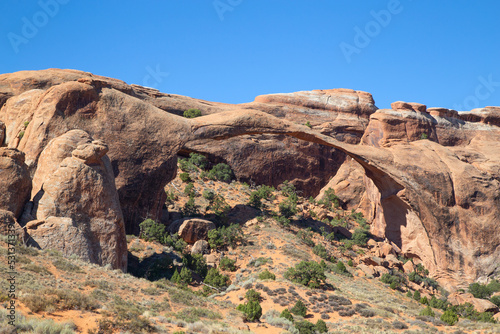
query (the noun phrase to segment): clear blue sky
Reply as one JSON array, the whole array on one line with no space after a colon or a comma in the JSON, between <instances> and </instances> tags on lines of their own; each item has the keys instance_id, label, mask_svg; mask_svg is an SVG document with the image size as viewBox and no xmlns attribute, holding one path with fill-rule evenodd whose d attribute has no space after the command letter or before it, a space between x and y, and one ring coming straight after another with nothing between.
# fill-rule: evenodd
<instances>
[{"instance_id":1,"label":"clear blue sky","mask_svg":"<svg viewBox=\"0 0 500 334\"><path fill-rule=\"evenodd\" d=\"M392 101L401 100L463 110L489 105L500 105L500 1L428 0L341 1L337 0L158 0L154 1L70 0L47 0L35 1L3 0L0 5L0 73L51 68L72 68L121 79L127 82L155 87L163 92L179 94L218 102L239 103L252 101L256 95L314 89L349 88L371 92L379 108L387 108ZM53 5L57 1L59 9Z\"/></svg>"}]
</instances>

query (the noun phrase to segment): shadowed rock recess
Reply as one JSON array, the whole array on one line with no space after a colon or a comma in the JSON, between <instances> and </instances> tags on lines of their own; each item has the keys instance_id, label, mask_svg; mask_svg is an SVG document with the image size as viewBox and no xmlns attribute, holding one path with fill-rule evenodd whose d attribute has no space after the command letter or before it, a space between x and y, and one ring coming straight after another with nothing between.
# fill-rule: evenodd
<instances>
[{"instance_id":1,"label":"shadowed rock recess","mask_svg":"<svg viewBox=\"0 0 500 334\"><path fill-rule=\"evenodd\" d=\"M169 94L80 71L51 69L0 75L0 138L2 142L2 182L9 195L2 194L0 209L12 212L34 241L42 247L54 247L61 238L68 240L63 251L67 254L73 252L90 261L123 269L126 265L125 233L139 233L138 224L146 218L159 219L165 200L164 186L176 175L177 155L200 151L214 162L223 161L231 165L238 180L274 185L290 179L305 195L321 196L322 188L333 187L347 209L358 209L366 215L374 235L393 241L405 255L423 263L433 276L446 286L485 278L499 273L500 266L500 107L489 107L462 112L441 108L430 108L418 103L394 102L391 109L377 109L370 93L339 89L258 96L254 102L237 105L222 104ZM203 117L188 119L178 116L190 107L202 110Z\"/></svg>"}]
</instances>

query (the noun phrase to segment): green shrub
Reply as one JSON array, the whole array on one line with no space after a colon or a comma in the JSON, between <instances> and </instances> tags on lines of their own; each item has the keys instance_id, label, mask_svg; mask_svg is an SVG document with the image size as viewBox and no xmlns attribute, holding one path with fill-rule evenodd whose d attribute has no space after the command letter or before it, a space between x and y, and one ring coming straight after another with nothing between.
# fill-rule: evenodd
<instances>
[{"instance_id":1,"label":"green shrub","mask_svg":"<svg viewBox=\"0 0 500 334\"><path fill-rule=\"evenodd\" d=\"M427 307L423 309L420 313L420 316L426 316L435 317L435 313L434 312L430 306L427 306Z\"/></svg>"},{"instance_id":2,"label":"green shrub","mask_svg":"<svg viewBox=\"0 0 500 334\"><path fill-rule=\"evenodd\" d=\"M211 199L209 204L207 208L213 211L219 221L225 221L226 216L227 214L231 209L231 208L227 203L225 199L222 195L218 194L215 194L213 198Z\"/></svg>"},{"instance_id":3,"label":"green shrub","mask_svg":"<svg viewBox=\"0 0 500 334\"><path fill-rule=\"evenodd\" d=\"M313 249L313 253L324 259L329 259L329 255L325 247L321 244L317 244Z\"/></svg>"},{"instance_id":4,"label":"green shrub","mask_svg":"<svg viewBox=\"0 0 500 334\"><path fill-rule=\"evenodd\" d=\"M182 182L183 182L187 183L192 181L192 180L189 173L184 172L180 174L179 175L179 176Z\"/></svg>"},{"instance_id":5,"label":"green shrub","mask_svg":"<svg viewBox=\"0 0 500 334\"><path fill-rule=\"evenodd\" d=\"M315 245L313 240L312 239L312 235L313 235L309 228L304 230L299 230L296 235L299 239L307 245L311 247L312 247Z\"/></svg>"},{"instance_id":6,"label":"green shrub","mask_svg":"<svg viewBox=\"0 0 500 334\"><path fill-rule=\"evenodd\" d=\"M214 249L226 247L230 246L234 248L240 242L244 242L243 233L241 226L237 224L232 224L228 227L223 226L217 229L210 230L208 233L208 242L211 248Z\"/></svg>"},{"instance_id":7,"label":"green shrub","mask_svg":"<svg viewBox=\"0 0 500 334\"><path fill-rule=\"evenodd\" d=\"M295 304L290 310L291 313L304 317L306 316L307 312L307 308L303 302L299 299Z\"/></svg>"},{"instance_id":8,"label":"green shrub","mask_svg":"<svg viewBox=\"0 0 500 334\"><path fill-rule=\"evenodd\" d=\"M415 283L420 284L422 282L423 278L419 275L418 275L416 271L412 271L408 276L408 280Z\"/></svg>"},{"instance_id":9,"label":"green shrub","mask_svg":"<svg viewBox=\"0 0 500 334\"><path fill-rule=\"evenodd\" d=\"M20 140L24 137L25 131L20 131L18 135L18 137Z\"/></svg>"},{"instance_id":10,"label":"green shrub","mask_svg":"<svg viewBox=\"0 0 500 334\"><path fill-rule=\"evenodd\" d=\"M446 310L442 315L440 318L440 320L446 323L451 326L453 326L457 321L458 323L458 315L454 312L451 310Z\"/></svg>"},{"instance_id":11,"label":"green shrub","mask_svg":"<svg viewBox=\"0 0 500 334\"><path fill-rule=\"evenodd\" d=\"M262 308L259 302L257 301L249 301L244 304L240 304L237 308L237 310L242 311L244 314L244 319L247 321L255 321L259 319L262 315Z\"/></svg>"},{"instance_id":12,"label":"green shrub","mask_svg":"<svg viewBox=\"0 0 500 334\"><path fill-rule=\"evenodd\" d=\"M406 294L407 297L409 298L413 298L413 295L411 291L409 289Z\"/></svg>"},{"instance_id":13,"label":"green shrub","mask_svg":"<svg viewBox=\"0 0 500 334\"><path fill-rule=\"evenodd\" d=\"M236 269L237 269L235 265L236 261L226 257L222 257L219 264L220 269L226 271L236 271Z\"/></svg>"},{"instance_id":14,"label":"green shrub","mask_svg":"<svg viewBox=\"0 0 500 334\"><path fill-rule=\"evenodd\" d=\"M190 197L189 199L184 205L182 209L182 212L183 216L188 217L198 216L199 214L198 206L196 205L194 197Z\"/></svg>"},{"instance_id":15,"label":"green shrub","mask_svg":"<svg viewBox=\"0 0 500 334\"><path fill-rule=\"evenodd\" d=\"M494 304L500 307L500 296L495 296L491 297L490 301Z\"/></svg>"},{"instance_id":16,"label":"green shrub","mask_svg":"<svg viewBox=\"0 0 500 334\"><path fill-rule=\"evenodd\" d=\"M279 187L283 196L288 197L296 194L296 190L294 185L288 181L286 179Z\"/></svg>"},{"instance_id":17,"label":"green shrub","mask_svg":"<svg viewBox=\"0 0 500 334\"><path fill-rule=\"evenodd\" d=\"M261 294L253 289L249 289L246 293L245 296L248 301L255 301L259 302L261 299Z\"/></svg>"},{"instance_id":18,"label":"green shrub","mask_svg":"<svg viewBox=\"0 0 500 334\"><path fill-rule=\"evenodd\" d=\"M325 322L321 319L318 319L318 320L315 326L317 332L322 333L327 333L328 331L328 329Z\"/></svg>"},{"instance_id":19,"label":"green shrub","mask_svg":"<svg viewBox=\"0 0 500 334\"><path fill-rule=\"evenodd\" d=\"M192 275L191 270L190 270L186 267L182 267L180 274L176 269L175 272L171 279L172 282L180 284L190 284L192 281Z\"/></svg>"},{"instance_id":20,"label":"green shrub","mask_svg":"<svg viewBox=\"0 0 500 334\"><path fill-rule=\"evenodd\" d=\"M190 197L195 197L196 193L195 194L194 183L190 182L185 186L184 190L184 194Z\"/></svg>"},{"instance_id":21,"label":"green shrub","mask_svg":"<svg viewBox=\"0 0 500 334\"><path fill-rule=\"evenodd\" d=\"M413 298L414 300L419 301L420 301L421 297L421 294L417 289L414 293Z\"/></svg>"},{"instance_id":22,"label":"green shrub","mask_svg":"<svg viewBox=\"0 0 500 334\"><path fill-rule=\"evenodd\" d=\"M306 320L301 320L303 321L298 321L294 323L294 327L299 331L299 334L314 334L316 329L315 325L312 323Z\"/></svg>"},{"instance_id":23,"label":"green shrub","mask_svg":"<svg viewBox=\"0 0 500 334\"><path fill-rule=\"evenodd\" d=\"M446 300L438 299L434 296L433 295L431 299L429 302L429 306L431 306L433 308L442 309L440 310L445 310L448 308L448 304L449 304Z\"/></svg>"},{"instance_id":24,"label":"green shrub","mask_svg":"<svg viewBox=\"0 0 500 334\"><path fill-rule=\"evenodd\" d=\"M228 165L224 163L220 163L216 165L206 174L206 177L213 180L217 180L225 182L230 182L233 177L233 173L229 165Z\"/></svg>"},{"instance_id":25,"label":"green shrub","mask_svg":"<svg viewBox=\"0 0 500 334\"><path fill-rule=\"evenodd\" d=\"M189 267L193 272L197 274L203 278L207 275L208 267L205 259L202 254L185 254L183 258L183 262L185 266Z\"/></svg>"},{"instance_id":26,"label":"green shrub","mask_svg":"<svg viewBox=\"0 0 500 334\"><path fill-rule=\"evenodd\" d=\"M72 272L83 273L83 271L80 267L69 262L65 260L61 259L57 259L51 262L53 263L53 264L57 269L62 270L68 272Z\"/></svg>"},{"instance_id":27,"label":"green shrub","mask_svg":"<svg viewBox=\"0 0 500 334\"><path fill-rule=\"evenodd\" d=\"M289 197L279 204L279 209L280 215L288 219L297 213L297 197L295 196L289 196Z\"/></svg>"},{"instance_id":28,"label":"green shrub","mask_svg":"<svg viewBox=\"0 0 500 334\"><path fill-rule=\"evenodd\" d=\"M139 224L140 230L140 238L141 238L147 241L156 241L161 243L165 243L165 225L158 223L151 219L147 219Z\"/></svg>"},{"instance_id":29,"label":"green shrub","mask_svg":"<svg viewBox=\"0 0 500 334\"><path fill-rule=\"evenodd\" d=\"M261 198L258 192L257 191L253 191L250 195L250 196L249 200L247 204L257 209L260 209L262 206Z\"/></svg>"},{"instance_id":30,"label":"green shrub","mask_svg":"<svg viewBox=\"0 0 500 334\"><path fill-rule=\"evenodd\" d=\"M204 155L196 153L190 153L188 162L202 169L206 169L208 167L209 163L207 159Z\"/></svg>"},{"instance_id":31,"label":"green shrub","mask_svg":"<svg viewBox=\"0 0 500 334\"><path fill-rule=\"evenodd\" d=\"M338 274L344 275L346 274L350 274L345 265L342 261L338 261L336 265L334 266L333 271Z\"/></svg>"},{"instance_id":32,"label":"green shrub","mask_svg":"<svg viewBox=\"0 0 500 334\"><path fill-rule=\"evenodd\" d=\"M500 282L496 280L493 280L487 285L477 283L473 283L469 285L468 291L473 294L475 298L478 298L487 299L495 292L496 292L500 291Z\"/></svg>"},{"instance_id":33,"label":"green shrub","mask_svg":"<svg viewBox=\"0 0 500 334\"><path fill-rule=\"evenodd\" d=\"M421 304L428 305L429 303L428 298L425 296L421 298L420 301Z\"/></svg>"},{"instance_id":34,"label":"green shrub","mask_svg":"<svg viewBox=\"0 0 500 334\"><path fill-rule=\"evenodd\" d=\"M205 283L216 288L224 288L230 285L232 283L231 282L228 276L219 273L218 269L216 268L210 268L204 281L204 283Z\"/></svg>"},{"instance_id":35,"label":"green shrub","mask_svg":"<svg viewBox=\"0 0 500 334\"><path fill-rule=\"evenodd\" d=\"M304 125L310 128L312 128L312 126L308 120Z\"/></svg>"},{"instance_id":36,"label":"green shrub","mask_svg":"<svg viewBox=\"0 0 500 334\"><path fill-rule=\"evenodd\" d=\"M284 318L292 322L293 324L294 320L293 316L287 308L283 310L280 315L281 318Z\"/></svg>"},{"instance_id":37,"label":"green shrub","mask_svg":"<svg viewBox=\"0 0 500 334\"><path fill-rule=\"evenodd\" d=\"M191 108L193 109L189 109L185 111L184 110L183 116L186 118L194 118L202 116L202 114L200 110L199 109L195 109Z\"/></svg>"},{"instance_id":38,"label":"green shrub","mask_svg":"<svg viewBox=\"0 0 500 334\"><path fill-rule=\"evenodd\" d=\"M258 275L259 279L264 280L268 279L273 280L277 279L276 278L275 274L271 273L268 269L265 270Z\"/></svg>"},{"instance_id":39,"label":"green shrub","mask_svg":"<svg viewBox=\"0 0 500 334\"><path fill-rule=\"evenodd\" d=\"M386 284L392 285L390 284L394 283L393 286L396 286L396 289L400 287L402 283L406 282L405 281L405 279L403 276L396 274L390 275L392 274L386 273L381 276L380 281Z\"/></svg>"},{"instance_id":40,"label":"green shrub","mask_svg":"<svg viewBox=\"0 0 500 334\"><path fill-rule=\"evenodd\" d=\"M347 266L353 267L354 265L353 261L351 260L353 259L349 259L347 264L349 265Z\"/></svg>"},{"instance_id":41,"label":"green shrub","mask_svg":"<svg viewBox=\"0 0 500 334\"><path fill-rule=\"evenodd\" d=\"M363 229L357 228L359 229L356 229L351 238L354 242L356 244L360 246L365 246L367 243L370 236L370 233L367 231Z\"/></svg>"},{"instance_id":42,"label":"green shrub","mask_svg":"<svg viewBox=\"0 0 500 334\"><path fill-rule=\"evenodd\" d=\"M324 193L324 197L317 203L320 204L324 205L330 210L334 209L332 208L337 208L340 206L340 202L339 198L335 194L334 190L332 188L328 188Z\"/></svg>"},{"instance_id":43,"label":"green shrub","mask_svg":"<svg viewBox=\"0 0 500 334\"><path fill-rule=\"evenodd\" d=\"M301 284L313 288L319 288L321 283L325 282L326 278L324 271L325 270L321 265L314 261L306 262L308 261L302 261L290 269L289 267L284 276L287 279L293 282Z\"/></svg>"},{"instance_id":44,"label":"green shrub","mask_svg":"<svg viewBox=\"0 0 500 334\"><path fill-rule=\"evenodd\" d=\"M202 194L203 198L204 198L209 201L213 201L214 197L215 199L216 194L211 190L204 190Z\"/></svg>"}]
</instances>

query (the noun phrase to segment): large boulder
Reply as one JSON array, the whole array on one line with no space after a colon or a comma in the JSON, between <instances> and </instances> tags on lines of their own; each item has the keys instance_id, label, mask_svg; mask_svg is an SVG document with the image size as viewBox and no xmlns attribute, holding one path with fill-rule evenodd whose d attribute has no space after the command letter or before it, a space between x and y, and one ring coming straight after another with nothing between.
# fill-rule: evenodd
<instances>
[{"instance_id":1,"label":"large boulder","mask_svg":"<svg viewBox=\"0 0 500 334\"><path fill-rule=\"evenodd\" d=\"M103 265L110 264L115 268L126 270L127 262L127 250L123 217L115 185L111 164L107 155L108 147L101 141L94 140L83 130L73 130L52 140L41 154L34 180L35 185L32 196L32 203L26 207L25 219L37 220L36 224L25 222L32 243L42 248L56 248L66 255L75 254L84 260Z\"/></svg>"},{"instance_id":2,"label":"large boulder","mask_svg":"<svg viewBox=\"0 0 500 334\"><path fill-rule=\"evenodd\" d=\"M19 217L22 211L23 206L29 198L32 184L27 167L24 162L25 160L25 154L16 149L0 147L0 210L11 211L15 217Z\"/></svg>"},{"instance_id":3,"label":"large boulder","mask_svg":"<svg viewBox=\"0 0 500 334\"><path fill-rule=\"evenodd\" d=\"M204 219L194 218L185 218L174 222L170 225L169 229L171 233L177 233L183 240L189 244L195 244L199 240L207 240L209 231L216 228L215 224L212 222Z\"/></svg>"}]
</instances>

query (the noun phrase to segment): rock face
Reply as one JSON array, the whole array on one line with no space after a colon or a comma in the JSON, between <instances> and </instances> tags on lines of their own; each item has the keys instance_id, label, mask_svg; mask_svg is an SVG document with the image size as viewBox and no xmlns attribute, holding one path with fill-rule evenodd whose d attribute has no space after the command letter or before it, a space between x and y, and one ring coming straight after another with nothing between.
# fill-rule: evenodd
<instances>
[{"instance_id":1,"label":"rock face","mask_svg":"<svg viewBox=\"0 0 500 334\"><path fill-rule=\"evenodd\" d=\"M95 141L83 130L72 130L50 141L39 157L38 167L33 178L34 185L32 195L32 202L27 207L24 218L36 220L36 224L28 221L26 227L32 243L42 248L51 248L60 250L65 255L76 254L84 260L103 265L110 264L115 268L126 270L127 249L125 235L124 223L110 161L106 154L109 148L101 141Z\"/></svg>"},{"instance_id":2,"label":"rock face","mask_svg":"<svg viewBox=\"0 0 500 334\"><path fill-rule=\"evenodd\" d=\"M178 221L173 222L169 228L171 233L177 233L183 240L189 244L194 244L200 240L206 240L208 236L209 231L216 228L215 224L212 222L207 220L196 218L186 218Z\"/></svg>"},{"instance_id":3,"label":"rock face","mask_svg":"<svg viewBox=\"0 0 500 334\"><path fill-rule=\"evenodd\" d=\"M3 147L4 148L0 148L0 189L2 189L0 193L0 209L10 211L17 217L20 215L25 202L28 198L31 190L31 179L30 179L27 167L24 162L25 161L25 157L24 153L17 150Z\"/></svg>"},{"instance_id":4,"label":"rock face","mask_svg":"<svg viewBox=\"0 0 500 334\"><path fill-rule=\"evenodd\" d=\"M147 217L156 218L160 216L165 197L163 188L175 175L177 153L195 150L235 164L244 157L248 162L235 169L251 179L262 173L264 180L270 180L266 173L276 173L289 179L303 180L304 186L314 184L317 192L337 171L345 156L350 158L340 170L347 178L338 177L331 186L339 190L348 205L362 209L371 223L372 233L393 242L407 256L413 257L416 263L423 263L433 276L448 288L456 288L457 281L465 284L477 279L484 279L500 273L500 149L499 107L489 107L463 112L425 107L419 104L399 102L394 104L394 109L376 110L370 94L348 90L317 91L259 97L252 103L233 106L171 95L78 71L47 70L0 75L0 119L5 125L5 145L23 151L36 189L41 185L36 175L42 152L51 140L73 129L85 130L92 138L108 143L110 160L128 233L138 233L138 223ZM43 181L55 184L75 171L86 173L103 149L100 142L94 142L92 147L74 147L75 154L64 159L52 175L46 171ZM281 174L263 161L272 157L286 161L297 161L314 170L318 166L318 181L298 167ZM284 135L298 139L298 145L304 145L301 154L295 147L288 156L271 153L282 148L278 143ZM205 116L193 119L178 118L180 111L189 107L201 108ZM34 210L50 214L57 211L55 205L34 198ZM262 145L262 137L275 142L267 147L252 150ZM42 186L43 191L58 194L56 188ZM229 140L236 144L225 150L222 146ZM238 148L246 150L244 155L231 151ZM318 157L325 155L323 171ZM247 135L243 138L241 144L233 138ZM335 150L335 155L328 155L327 150ZM253 144L244 140L256 140ZM308 121L311 128L303 125Z\"/></svg>"}]
</instances>

